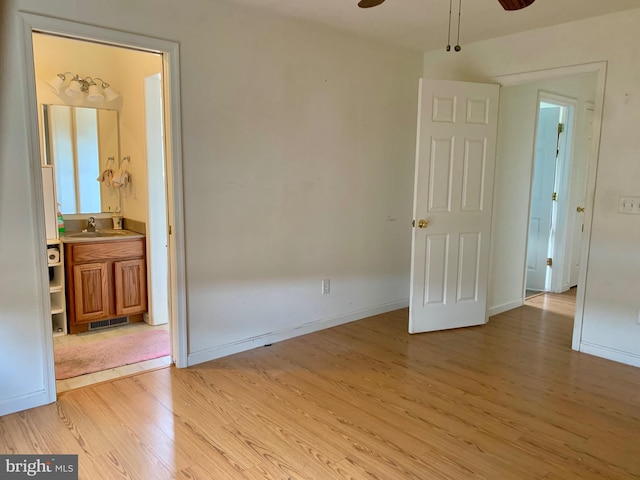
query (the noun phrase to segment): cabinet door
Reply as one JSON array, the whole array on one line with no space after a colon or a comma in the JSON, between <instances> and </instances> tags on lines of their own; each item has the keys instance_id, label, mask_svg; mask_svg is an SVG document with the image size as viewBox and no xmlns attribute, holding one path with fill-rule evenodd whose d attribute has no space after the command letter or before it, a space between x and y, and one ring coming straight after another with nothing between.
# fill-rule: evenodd
<instances>
[{"instance_id":1,"label":"cabinet door","mask_svg":"<svg viewBox=\"0 0 640 480\"><path fill-rule=\"evenodd\" d=\"M84 323L102 319L109 316L109 297L108 274L108 264L104 262L100 263L94 263L77 265L73 266L75 302L75 323Z\"/></svg>"},{"instance_id":2,"label":"cabinet door","mask_svg":"<svg viewBox=\"0 0 640 480\"><path fill-rule=\"evenodd\" d=\"M115 306L117 315L128 315L146 312L147 308L146 273L145 259L135 259L137 260L120 261L114 262L115 286Z\"/></svg>"}]
</instances>

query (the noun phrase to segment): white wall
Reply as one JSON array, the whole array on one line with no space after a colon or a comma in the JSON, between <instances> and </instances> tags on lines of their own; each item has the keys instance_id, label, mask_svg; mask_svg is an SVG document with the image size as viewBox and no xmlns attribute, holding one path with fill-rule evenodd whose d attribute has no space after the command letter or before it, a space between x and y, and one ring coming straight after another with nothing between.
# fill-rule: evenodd
<instances>
[{"instance_id":1,"label":"white wall","mask_svg":"<svg viewBox=\"0 0 640 480\"><path fill-rule=\"evenodd\" d=\"M277 17L211 0L140 0L134 3L127 0L69 2L62 0L9 0L2 2L0 92L0 272L0 326L3 332L0 342L0 414L25 405L11 402L12 397L25 397L44 389L41 318L35 301L39 276L33 257L38 240L26 219L34 214L29 175L18 9L180 42L189 347L190 362L204 360L238 347L231 344L275 332L298 332L317 327L407 305L410 250L410 227L417 88L422 57L414 52L359 39L311 24ZM320 280L331 278L332 293L320 296Z\"/></svg>"},{"instance_id":2,"label":"white wall","mask_svg":"<svg viewBox=\"0 0 640 480\"><path fill-rule=\"evenodd\" d=\"M589 262L581 349L629 363L640 365L640 327L636 322L640 305L637 287L640 282L640 257L637 252L637 240L640 236L640 217L617 214L618 196L623 195L640 195L640 165L638 161L640 117L640 33L637 27L640 21L640 9L624 12L463 46L463 51L458 55L435 52L425 53L424 74L426 78L447 78L461 80L489 81L494 76L607 60L608 65L599 160L596 184L592 237ZM495 281L494 291L500 287Z\"/></svg>"},{"instance_id":3,"label":"white wall","mask_svg":"<svg viewBox=\"0 0 640 480\"><path fill-rule=\"evenodd\" d=\"M522 305L524 287L525 261L533 164L538 92L542 91L570 97L577 99L574 160L578 162L586 162L584 123L585 102L594 100L595 76L544 81L501 88L500 96L499 131L497 147L492 238L492 258L489 305L492 314ZM566 197L567 191L559 193Z\"/></svg>"}]
</instances>

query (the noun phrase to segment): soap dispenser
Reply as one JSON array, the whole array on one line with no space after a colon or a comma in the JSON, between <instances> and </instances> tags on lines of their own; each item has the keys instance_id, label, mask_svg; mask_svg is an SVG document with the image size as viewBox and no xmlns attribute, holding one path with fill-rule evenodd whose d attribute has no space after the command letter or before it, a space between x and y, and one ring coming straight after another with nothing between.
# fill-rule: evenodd
<instances>
[{"instance_id":1,"label":"soap dispenser","mask_svg":"<svg viewBox=\"0 0 640 480\"><path fill-rule=\"evenodd\" d=\"M119 207L116 207L115 211L112 216L113 225L113 229L116 230L122 230L123 226L123 217L120 213L120 211Z\"/></svg>"},{"instance_id":2,"label":"soap dispenser","mask_svg":"<svg viewBox=\"0 0 640 480\"><path fill-rule=\"evenodd\" d=\"M60 205L58 202L57 219L57 225L59 237L60 236L65 234L65 228L64 219L61 213L60 209Z\"/></svg>"}]
</instances>

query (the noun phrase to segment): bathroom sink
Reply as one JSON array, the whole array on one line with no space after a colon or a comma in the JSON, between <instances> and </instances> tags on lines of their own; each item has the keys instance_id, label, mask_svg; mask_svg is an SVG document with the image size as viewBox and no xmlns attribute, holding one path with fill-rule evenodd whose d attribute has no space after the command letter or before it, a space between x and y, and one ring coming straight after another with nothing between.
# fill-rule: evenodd
<instances>
[{"instance_id":1,"label":"bathroom sink","mask_svg":"<svg viewBox=\"0 0 640 480\"><path fill-rule=\"evenodd\" d=\"M63 243L76 243L98 241L102 242L109 241L129 240L129 239L145 237L144 235L128 230L99 229L94 231L68 232L60 237Z\"/></svg>"},{"instance_id":2,"label":"bathroom sink","mask_svg":"<svg viewBox=\"0 0 640 480\"><path fill-rule=\"evenodd\" d=\"M132 234L128 231L122 230L110 230L104 231L86 231L74 233L66 234L65 237L76 238L89 238L104 237L123 236Z\"/></svg>"}]
</instances>

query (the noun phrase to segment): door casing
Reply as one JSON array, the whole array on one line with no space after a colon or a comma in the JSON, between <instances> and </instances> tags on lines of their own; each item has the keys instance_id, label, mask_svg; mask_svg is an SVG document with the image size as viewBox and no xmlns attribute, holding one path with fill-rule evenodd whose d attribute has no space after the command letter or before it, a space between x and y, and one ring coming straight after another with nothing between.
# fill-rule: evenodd
<instances>
[{"instance_id":1,"label":"door casing","mask_svg":"<svg viewBox=\"0 0 640 480\"><path fill-rule=\"evenodd\" d=\"M37 32L61 35L72 38L134 48L162 54L167 87L164 92L165 124L171 127L166 130L167 174L169 205L169 224L171 228L170 250L172 350L177 367L187 367L186 301L183 196L179 66L179 45L175 42L23 12L20 11L24 65L25 103L27 110L27 130L29 141L29 163L31 175L31 193L35 214L31 219L32 230L39 239L34 254L41 277L37 287L39 308L44 342L43 365L45 384L45 397L50 403L56 401L56 393L52 333L50 324L47 268L41 251L46 251L44 225L44 207L41 172L41 163L32 33Z\"/></svg>"},{"instance_id":2,"label":"door casing","mask_svg":"<svg viewBox=\"0 0 640 480\"><path fill-rule=\"evenodd\" d=\"M576 307L572 340L572 349L580 351L584 313L586 284L588 280L587 269L591 240L597 171L598 166L601 130L607 68L607 61L596 62L507 75L497 76L492 79L502 86L518 85L552 79L590 74L596 74L596 85L594 99L592 154L588 161L588 173L586 186L585 216L584 221L585 229L581 246L580 260L581 265L576 296ZM523 305L525 293L523 288L521 301ZM525 281L526 268L523 274L523 286ZM521 247L526 249L526 244Z\"/></svg>"}]
</instances>

